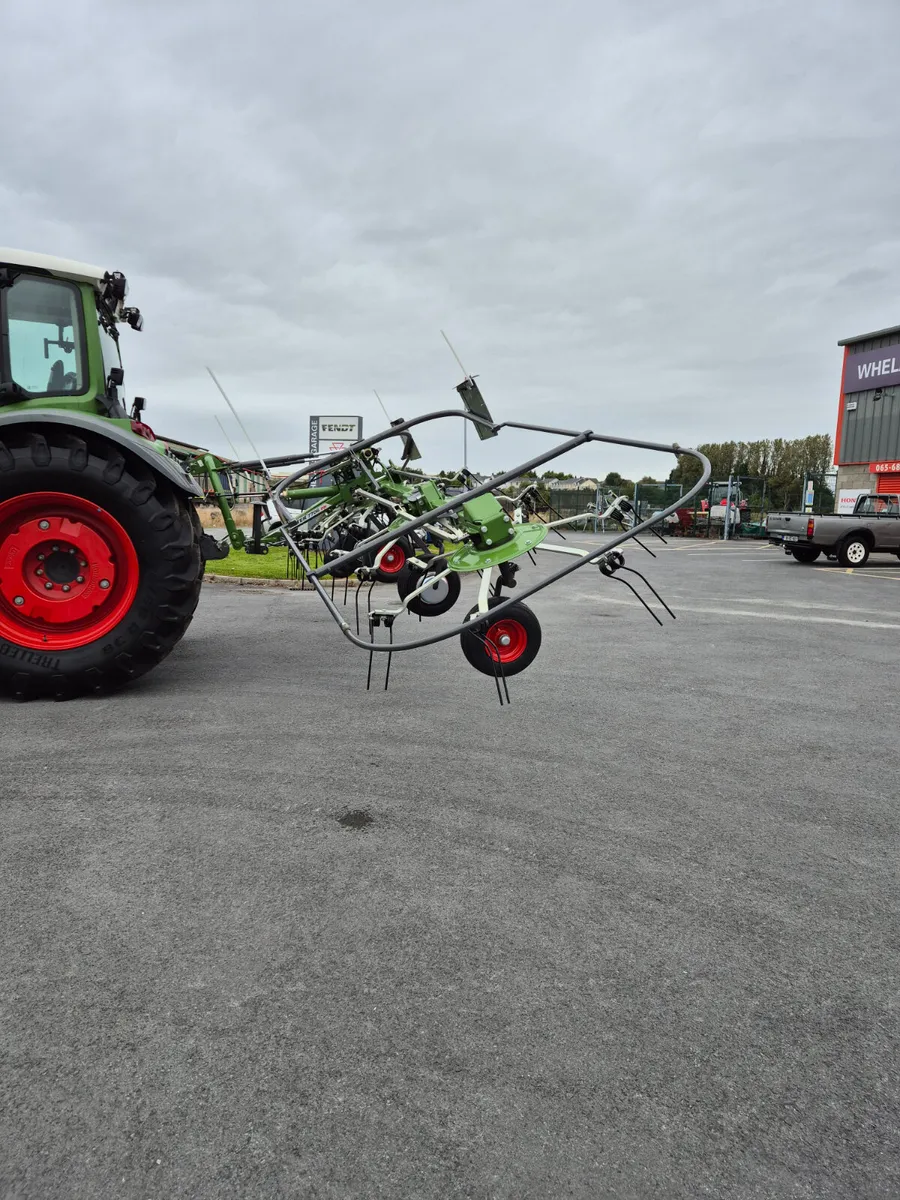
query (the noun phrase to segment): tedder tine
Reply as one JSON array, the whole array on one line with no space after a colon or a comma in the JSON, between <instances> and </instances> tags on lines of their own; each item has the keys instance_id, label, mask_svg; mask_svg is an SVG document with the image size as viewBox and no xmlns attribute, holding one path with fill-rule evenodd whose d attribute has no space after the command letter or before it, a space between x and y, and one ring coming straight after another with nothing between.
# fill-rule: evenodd
<instances>
[{"instance_id":1,"label":"tedder tine","mask_svg":"<svg viewBox=\"0 0 900 1200\"><path fill-rule=\"evenodd\" d=\"M675 614L649 581L642 573L633 568L623 566L618 569L624 570L637 575L645 584L651 592L669 614L673 620L677 619Z\"/></svg>"},{"instance_id":2,"label":"tedder tine","mask_svg":"<svg viewBox=\"0 0 900 1200\"><path fill-rule=\"evenodd\" d=\"M359 595L364 581L359 580L355 593L355 603L356 627L357 637L360 633L359 612Z\"/></svg>"},{"instance_id":3,"label":"tedder tine","mask_svg":"<svg viewBox=\"0 0 900 1200\"><path fill-rule=\"evenodd\" d=\"M384 687L385 693L388 689L392 659L392 652L389 652L387 656L387 662ZM392 646L393 642L393 620L388 620L386 623L388 627L389 641Z\"/></svg>"}]
</instances>

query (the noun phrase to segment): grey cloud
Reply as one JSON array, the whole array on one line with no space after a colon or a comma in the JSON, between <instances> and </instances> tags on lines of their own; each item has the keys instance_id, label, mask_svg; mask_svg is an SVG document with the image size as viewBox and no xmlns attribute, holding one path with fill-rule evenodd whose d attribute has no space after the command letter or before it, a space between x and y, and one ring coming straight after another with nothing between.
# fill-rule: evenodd
<instances>
[{"instance_id":1,"label":"grey cloud","mask_svg":"<svg viewBox=\"0 0 900 1200\"><path fill-rule=\"evenodd\" d=\"M836 286L841 287L860 287L872 284L879 284L891 278L887 272L877 268L861 268L847 274L838 280Z\"/></svg>"},{"instance_id":2,"label":"grey cloud","mask_svg":"<svg viewBox=\"0 0 900 1200\"><path fill-rule=\"evenodd\" d=\"M372 386L404 415L451 402L458 372L437 332L446 327L498 413L686 442L733 436L792 435L832 428L841 336L895 322L875 272L895 273L898 169L886 151L899 132L891 63L865 48L895 42L900 18L893 0L866 0L865 38L847 38L845 4L824 0L813 19L793 2L596 4L585 0L529 9L511 0L460 0L452 5L344 0L303 5L159 2L150 9L52 3L4 10L4 109L18 114L0 127L0 213L5 241L125 269L148 320L146 333L127 342L128 385L150 397L148 415L159 428L198 442L218 438L212 413L224 413L203 369L209 362L242 404L265 451L305 438L305 414L340 407L379 423ZM616 451L591 451L577 469L621 469ZM511 459L495 442L472 451L488 467ZM446 465L447 434L421 440ZM644 456L635 470L667 469L668 463Z\"/></svg>"}]
</instances>

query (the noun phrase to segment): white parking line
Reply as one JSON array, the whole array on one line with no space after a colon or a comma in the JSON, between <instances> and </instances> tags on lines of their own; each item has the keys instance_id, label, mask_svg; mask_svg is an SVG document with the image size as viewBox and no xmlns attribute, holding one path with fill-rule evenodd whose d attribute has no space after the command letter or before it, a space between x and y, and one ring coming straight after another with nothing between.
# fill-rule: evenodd
<instances>
[{"instance_id":1,"label":"white parking line","mask_svg":"<svg viewBox=\"0 0 900 1200\"><path fill-rule=\"evenodd\" d=\"M882 622L830 617L782 613L771 611L759 611L731 608L719 608L676 603L675 607L676 615L681 612L711 615L720 615L731 618L744 617L767 620L801 623L834 624L857 627L884 629L900 629L900 623ZM582 593L583 598L610 604L623 605L635 608L641 607L638 601L586 594Z\"/></svg>"},{"instance_id":2,"label":"white parking line","mask_svg":"<svg viewBox=\"0 0 900 1200\"><path fill-rule=\"evenodd\" d=\"M817 609L834 612L884 615L883 609L872 610L865 608L853 607L843 604L836 604L818 603L806 601L794 601L769 597L751 597L720 595L704 593L704 598L708 600L732 602L742 604L755 604L803 609L801 610ZM677 589L673 594L678 597Z\"/></svg>"}]
</instances>

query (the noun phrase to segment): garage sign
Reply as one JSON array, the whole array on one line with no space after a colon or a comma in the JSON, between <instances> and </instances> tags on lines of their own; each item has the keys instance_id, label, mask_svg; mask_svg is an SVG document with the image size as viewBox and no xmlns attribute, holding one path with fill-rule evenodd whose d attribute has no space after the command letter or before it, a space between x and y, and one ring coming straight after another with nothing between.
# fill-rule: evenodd
<instances>
[{"instance_id":1,"label":"garage sign","mask_svg":"<svg viewBox=\"0 0 900 1200\"><path fill-rule=\"evenodd\" d=\"M320 416L310 416L309 437L309 450L312 455L324 455L343 450L362 438L362 418L358 416Z\"/></svg>"},{"instance_id":2,"label":"garage sign","mask_svg":"<svg viewBox=\"0 0 900 1200\"><path fill-rule=\"evenodd\" d=\"M847 356L844 383L844 394L882 387L889 387L900 384L900 345L894 345Z\"/></svg>"}]
</instances>

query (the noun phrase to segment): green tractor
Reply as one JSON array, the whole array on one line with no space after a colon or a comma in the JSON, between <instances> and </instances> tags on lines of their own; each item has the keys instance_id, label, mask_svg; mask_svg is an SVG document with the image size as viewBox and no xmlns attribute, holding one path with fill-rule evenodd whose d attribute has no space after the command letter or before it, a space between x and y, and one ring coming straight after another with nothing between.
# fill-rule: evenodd
<instances>
[{"instance_id":1,"label":"green tractor","mask_svg":"<svg viewBox=\"0 0 900 1200\"><path fill-rule=\"evenodd\" d=\"M445 409L390 423L390 428L325 457L298 455L228 464L208 451L158 439L143 419L143 400L135 399L128 413L119 395L124 379L118 344L121 327L142 328L141 314L127 305L124 275L49 256L0 250L0 692L21 699L71 696L110 689L146 673L166 656L185 633L198 603L205 562L235 550L263 554L270 544L286 546L346 639L369 655L368 687L374 654L387 655L386 687L392 654L458 637L469 664L494 679L501 703L509 697L505 679L530 665L541 643L540 625L523 601L587 565L627 585L659 625L660 618L621 572L640 578L672 617L672 611L641 573L627 566L618 548L698 493L709 479L709 463L700 452L678 446L513 421L494 423L472 375L456 387L464 409ZM684 498L644 522L619 511L621 530L610 542L588 549L549 542L548 533L579 518L531 522L522 505L500 503L498 489L532 476L536 468L592 441L696 457L702 478ZM431 477L408 467L418 456L411 430L416 426L451 417L471 423L480 438L493 438L504 428L559 437L559 444L487 481L467 473ZM478 577L477 604L456 624L412 640L393 642L393 623L399 616L442 617L461 597L460 576ZM254 503L254 533L249 542L232 517L236 493L224 484L230 470L259 469L265 476L264 502ZM571 562L512 596L520 560L537 552L568 556ZM204 495L197 478L207 478L219 503L228 536L220 542L202 531L195 501ZM354 607L356 634L333 602L335 579L343 579L345 604L351 573L358 579ZM394 582L401 603L371 609L368 600L374 582ZM404 446L401 465L380 459L381 443L394 439ZM367 581L368 640L359 627L359 589ZM276 482L268 468L304 463ZM387 642L374 640L379 626L388 629Z\"/></svg>"},{"instance_id":2,"label":"green tractor","mask_svg":"<svg viewBox=\"0 0 900 1200\"><path fill-rule=\"evenodd\" d=\"M200 521L192 498L200 495L198 485L142 420L143 400L135 400L129 413L118 395L124 379L118 339L123 325L139 331L143 323L138 309L126 306L127 285L123 274L49 256L0 249L0 692L25 700L38 697L64 698L113 687L146 673L169 653L186 631L198 602L203 571Z\"/></svg>"}]
</instances>

